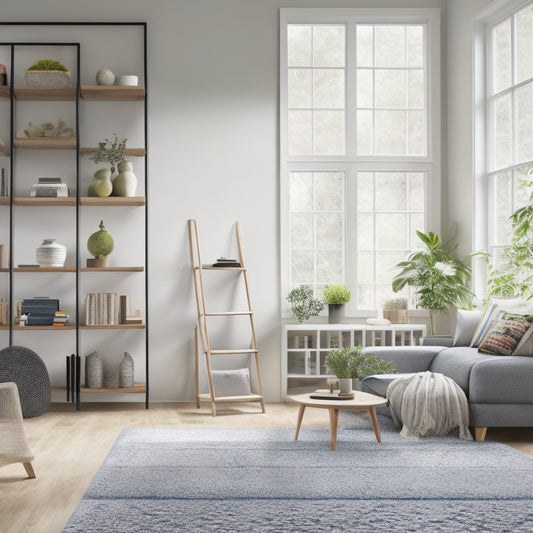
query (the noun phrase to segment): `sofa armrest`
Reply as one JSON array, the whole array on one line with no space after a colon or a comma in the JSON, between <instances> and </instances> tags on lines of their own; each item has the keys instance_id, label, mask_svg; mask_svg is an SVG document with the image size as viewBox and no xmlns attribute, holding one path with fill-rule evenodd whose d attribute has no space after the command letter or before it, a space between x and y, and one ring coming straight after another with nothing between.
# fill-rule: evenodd
<instances>
[{"instance_id":1,"label":"sofa armrest","mask_svg":"<svg viewBox=\"0 0 533 533\"><path fill-rule=\"evenodd\" d=\"M439 346L452 347L453 345L454 337L449 335L432 335L428 336L424 336L422 339L422 345L427 346Z\"/></svg>"}]
</instances>

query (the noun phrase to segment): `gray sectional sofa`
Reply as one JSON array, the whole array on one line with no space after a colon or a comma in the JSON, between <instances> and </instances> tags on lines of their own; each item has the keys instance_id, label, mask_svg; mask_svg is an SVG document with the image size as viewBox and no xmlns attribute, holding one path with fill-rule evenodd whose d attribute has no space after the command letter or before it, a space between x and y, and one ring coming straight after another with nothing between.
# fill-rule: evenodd
<instances>
[{"instance_id":1,"label":"gray sectional sofa","mask_svg":"<svg viewBox=\"0 0 533 533\"><path fill-rule=\"evenodd\" d=\"M424 344L420 346L380 347L365 348L365 352L380 355L383 359L395 361L398 373L406 374L425 371L441 373L453 379L464 391L469 401L470 427L474 429L475 440L484 440L488 427L533 427L533 357L521 355L495 355L480 353L477 347L457 345L469 337L462 329L455 337L430 337L425 339ZM362 379L362 387L364 391L384 396L389 383L398 376L393 374L384 376L368 376Z\"/></svg>"}]
</instances>

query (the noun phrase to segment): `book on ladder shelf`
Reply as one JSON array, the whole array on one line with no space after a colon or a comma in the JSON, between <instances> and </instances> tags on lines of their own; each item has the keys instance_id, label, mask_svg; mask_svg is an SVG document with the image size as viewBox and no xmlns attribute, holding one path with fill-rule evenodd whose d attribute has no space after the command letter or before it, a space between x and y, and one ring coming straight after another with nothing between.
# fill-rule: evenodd
<instances>
[{"instance_id":1,"label":"book on ladder shelf","mask_svg":"<svg viewBox=\"0 0 533 533\"><path fill-rule=\"evenodd\" d=\"M238 250L238 258L232 259L221 257L214 262L203 264L201 258L197 221L190 219L188 223L191 266L195 291L197 311L197 323L194 330L195 342L196 402L198 409L202 401L210 402L212 415L216 417L216 404L223 402L260 402L262 414L265 412L265 406L259 366L259 355L247 274L245 266L240 227L239 221L235 223L235 232ZM204 271L230 271L235 270L243 287L245 299L242 309L235 310L213 311L207 309L206 300L206 284L204 278ZM245 319L250 336L249 345L232 348L212 346L218 341L213 341L210 319L218 319L230 323L240 318ZM249 367L245 369L229 369L217 370L213 368L212 356L228 359L232 356L241 356L247 359ZM209 392L205 393L200 392L200 353L204 356ZM249 370L253 375L254 383L252 388Z\"/></svg>"}]
</instances>

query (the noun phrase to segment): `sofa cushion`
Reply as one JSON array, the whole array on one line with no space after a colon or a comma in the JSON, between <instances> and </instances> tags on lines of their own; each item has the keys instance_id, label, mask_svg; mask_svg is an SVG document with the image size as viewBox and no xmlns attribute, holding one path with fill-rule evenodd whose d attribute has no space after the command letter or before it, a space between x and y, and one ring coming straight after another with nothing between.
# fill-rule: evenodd
<instances>
[{"instance_id":1,"label":"sofa cushion","mask_svg":"<svg viewBox=\"0 0 533 533\"><path fill-rule=\"evenodd\" d=\"M533 358L514 356L499 357L495 356L485 356L486 358L477 362L472 369L470 377L469 401L474 403L497 404L533 404Z\"/></svg>"},{"instance_id":2,"label":"sofa cushion","mask_svg":"<svg viewBox=\"0 0 533 533\"><path fill-rule=\"evenodd\" d=\"M415 374L413 373L403 373L399 374L381 374L366 376L361 379L361 385L362 391L372 394L384 397L386 396L387 389L392 382L399 378L409 377Z\"/></svg>"},{"instance_id":3,"label":"sofa cushion","mask_svg":"<svg viewBox=\"0 0 533 533\"><path fill-rule=\"evenodd\" d=\"M488 359L495 359L497 356L479 353L477 348L463 347L453 347L440 351L434 358L430 366L430 371L444 374L454 380L462 389L469 396L470 373L473 366L479 362Z\"/></svg>"},{"instance_id":4,"label":"sofa cushion","mask_svg":"<svg viewBox=\"0 0 533 533\"><path fill-rule=\"evenodd\" d=\"M481 342L479 346L479 352L497 355L511 355L524 335L530 327L530 323L524 315L516 315L508 313L503 313Z\"/></svg>"},{"instance_id":5,"label":"sofa cushion","mask_svg":"<svg viewBox=\"0 0 533 533\"><path fill-rule=\"evenodd\" d=\"M363 351L364 354L375 354L388 361L394 361L396 364L396 369L397 373L412 373L429 370L432 361L436 354L447 348L440 346L382 346L380 347L366 347Z\"/></svg>"},{"instance_id":6,"label":"sofa cushion","mask_svg":"<svg viewBox=\"0 0 533 533\"><path fill-rule=\"evenodd\" d=\"M467 310L457 309L455 333L453 342L453 346L469 346L472 340L478 324L483 316L483 312L479 310Z\"/></svg>"},{"instance_id":7,"label":"sofa cushion","mask_svg":"<svg viewBox=\"0 0 533 533\"><path fill-rule=\"evenodd\" d=\"M491 297L486 310L477 327L472 339L470 346L475 347L479 346L485 336L495 323L500 316L505 312L509 312L517 314L533 314L533 301L520 298L513 298Z\"/></svg>"}]
</instances>

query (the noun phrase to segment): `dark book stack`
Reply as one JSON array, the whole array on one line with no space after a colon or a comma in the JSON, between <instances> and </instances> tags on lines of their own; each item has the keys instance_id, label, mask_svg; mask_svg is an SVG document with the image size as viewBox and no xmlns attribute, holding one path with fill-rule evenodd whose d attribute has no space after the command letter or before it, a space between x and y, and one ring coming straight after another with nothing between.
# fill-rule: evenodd
<instances>
[{"instance_id":1,"label":"dark book stack","mask_svg":"<svg viewBox=\"0 0 533 533\"><path fill-rule=\"evenodd\" d=\"M215 263L211 266L216 267L224 267L229 268L227 267L234 268L241 267L241 263L236 260L222 257L217 259L216 263Z\"/></svg>"},{"instance_id":2,"label":"dark book stack","mask_svg":"<svg viewBox=\"0 0 533 533\"><path fill-rule=\"evenodd\" d=\"M21 320L24 315L26 317L25 322L26 326L53 326L56 312L59 311L59 300L50 298L38 298L23 299L21 307Z\"/></svg>"}]
</instances>

